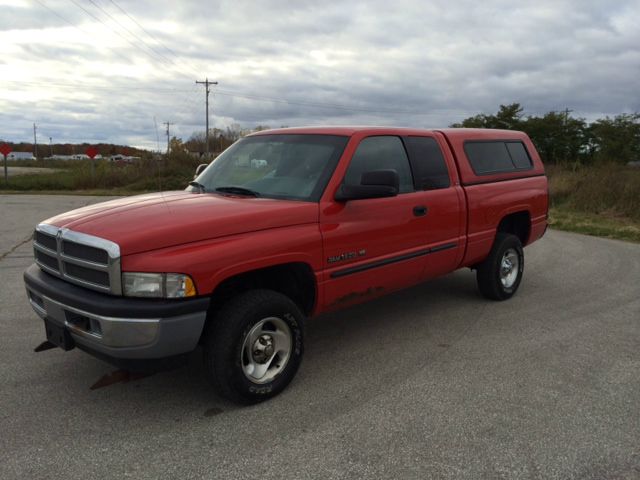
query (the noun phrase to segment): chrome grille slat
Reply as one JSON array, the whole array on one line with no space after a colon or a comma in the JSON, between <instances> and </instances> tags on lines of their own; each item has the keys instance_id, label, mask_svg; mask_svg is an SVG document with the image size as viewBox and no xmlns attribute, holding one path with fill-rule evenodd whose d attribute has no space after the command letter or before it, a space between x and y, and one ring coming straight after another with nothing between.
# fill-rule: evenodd
<instances>
[{"instance_id":1,"label":"chrome grille slat","mask_svg":"<svg viewBox=\"0 0 640 480\"><path fill-rule=\"evenodd\" d=\"M70 282L95 290L116 295L121 295L120 249L118 245L110 241L97 237L46 224L39 224L36 229L33 246L35 259L40 268L47 272ZM55 251L50 248L55 244Z\"/></svg>"},{"instance_id":2,"label":"chrome grille slat","mask_svg":"<svg viewBox=\"0 0 640 480\"><path fill-rule=\"evenodd\" d=\"M52 250L40 244L34 242L33 247L37 250L46 254L53 257L57 257L58 254L56 250Z\"/></svg>"}]
</instances>

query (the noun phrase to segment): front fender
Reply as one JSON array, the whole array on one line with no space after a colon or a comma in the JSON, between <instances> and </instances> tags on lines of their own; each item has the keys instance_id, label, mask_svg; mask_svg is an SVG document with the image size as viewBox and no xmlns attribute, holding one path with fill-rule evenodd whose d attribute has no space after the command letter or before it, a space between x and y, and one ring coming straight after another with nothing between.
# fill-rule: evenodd
<instances>
[{"instance_id":1,"label":"front fender","mask_svg":"<svg viewBox=\"0 0 640 480\"><path fill-rule=\"evenodd\" d=\"M126 256L121 259L122 271L183 273L191 276L195 282L199 295L208 295L225 279L241 273L285 263L296 262L308 264L315 273L322 268L322 240L318 225L314 223L265 230L213 239Z\"/></svg>"}]
</instances>

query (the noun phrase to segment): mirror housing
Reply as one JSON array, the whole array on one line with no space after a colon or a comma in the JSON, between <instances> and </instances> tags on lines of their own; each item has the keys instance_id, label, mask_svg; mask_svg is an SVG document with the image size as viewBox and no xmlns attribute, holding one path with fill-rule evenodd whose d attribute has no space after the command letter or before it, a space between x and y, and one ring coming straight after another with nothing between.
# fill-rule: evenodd
<instances>
[{"instance_id":1,"label":"mirror housing","mask_svg":"<svg viewBox=\"0 0 640 480\"><path fill-rule=\"evenodd\" d=\"M345 202L351 200L374 198L380 198L396 196L399 191L399 177L396 171L391 168L386 170L376 170L364 172L361 176L360 185L352 185L342 184L336 193L334 199L340 202Z\"/></svg>"},{"instance_id":2,"label":"mirror housing","mask_svg":"<svg viewBox=\"0 0 640 480\"><path fill-rule=\"evenodd\" d=\"M199 165L198 166L195 171L194 179L204 171L209 165L210 164L204 163Z\"/></svg>"}]
</instances>

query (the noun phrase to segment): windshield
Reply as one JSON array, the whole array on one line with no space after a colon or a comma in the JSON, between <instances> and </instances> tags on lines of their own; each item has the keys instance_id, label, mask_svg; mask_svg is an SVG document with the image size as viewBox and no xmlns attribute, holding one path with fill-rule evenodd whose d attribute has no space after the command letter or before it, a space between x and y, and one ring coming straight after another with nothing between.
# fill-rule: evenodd
<instances>
[{"instance_id":1,"label":"windshield","mask_svg":"<svg viewBox=\"0 0 640 480\"><path fill-rule=\"evenodd\" d=\"M243 138L231 146L212 162L195 180L200 186L196 184L188 188L192 191L201 191L260 197L318 201L326 186L348 141L348 137L328 135L310 135L287 134L283 135L262 135Z\"/></svg>"}]
</instances>

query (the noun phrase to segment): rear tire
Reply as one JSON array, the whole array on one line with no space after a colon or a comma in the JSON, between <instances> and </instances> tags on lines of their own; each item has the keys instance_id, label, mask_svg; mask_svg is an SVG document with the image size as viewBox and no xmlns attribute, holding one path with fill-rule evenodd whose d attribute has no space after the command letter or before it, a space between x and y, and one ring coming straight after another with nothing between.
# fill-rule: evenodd
<instances>
[{"instance_id":1,"label":"rear tire","mask_svg":"<svg viewBox=\"0 0 640 480\"><path fill-rule=\"evenodd\" d=\"M257 403L273 397L282 391L291 381L295 375L301 362L303 353L303 326L304 316L296 304L287 297L277 292L269 290L252 290L234 297L219 310L208 326L204 338L204 361L206 374L218 393L234 402L248 404Z\"/></svg>"},{"instance_id":2,"label":"rear tire","mask_svg":"<svg viewBox=\"0 0 640 480\"><path fill-rule=\"evenodd\" d=\"M477 283L481 294L487 298L499 301L509 299L516 293L522 278L524 267L524 255L522 245L518 237L514 235L505 233L497 233L491 253L477 268Z\"/></svg>"}]
</instances>

